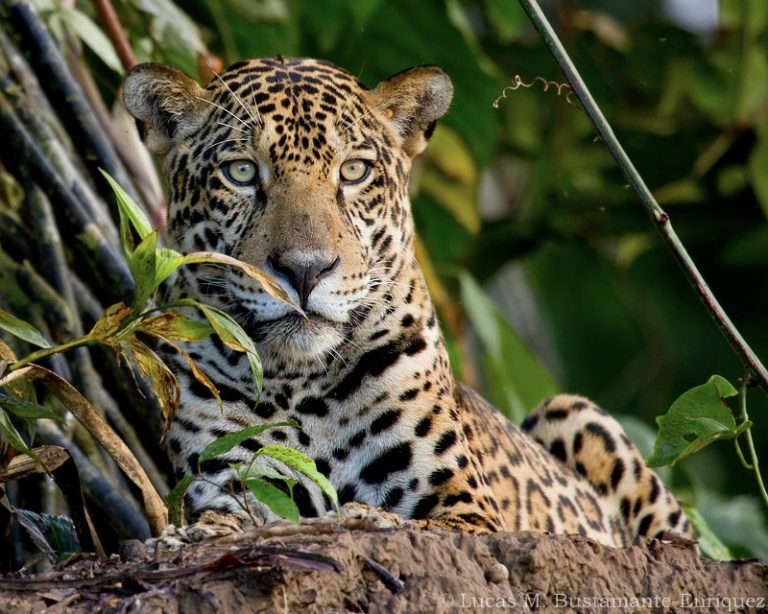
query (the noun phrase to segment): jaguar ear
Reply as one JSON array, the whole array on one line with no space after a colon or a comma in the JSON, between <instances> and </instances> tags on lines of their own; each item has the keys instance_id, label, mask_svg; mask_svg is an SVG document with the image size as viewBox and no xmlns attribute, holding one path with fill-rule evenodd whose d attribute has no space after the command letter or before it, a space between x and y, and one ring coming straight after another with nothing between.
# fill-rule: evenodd
<instances>
[{"instance_id":1,"label":"jaguar ear","mask_svg":"<svg viewBox=\"0 0 768 614\"><path fill-rule=\"evenodd\" d=\"M400 72L379 84L372 92L374 103L387 111L402 137L404 149L412 158L422 152L437 122L448 110L453 94L453 87L450 79L443 70L435 66L418 66Z\"/></svg>"},{"instance_id":2,"label":"jaguar ear","mask_svg":"<svg viewBox=\"0 0 768 614\"><path fill-rule=\"evenodd\" d=\"M136 66L129 71L125 78L123 86L123 101L128 111L135 119L142 139L150 150L159 154L166 154L175 142L199 128L206 116L208 92L201 87L192 79L177 69L159 63L144 63Z\"/></svg>"}]
</instances>

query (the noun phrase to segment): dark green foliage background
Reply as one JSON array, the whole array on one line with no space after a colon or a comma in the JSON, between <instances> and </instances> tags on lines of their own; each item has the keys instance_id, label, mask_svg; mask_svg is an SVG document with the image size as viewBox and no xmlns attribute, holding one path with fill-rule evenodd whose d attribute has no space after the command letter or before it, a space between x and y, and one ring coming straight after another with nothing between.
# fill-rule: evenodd
<instances>
[{"instance_id":1,"label":"dark green foliage background","mask_svg":"<svg viewBox=\"0 0 768 614\"><path fill-rule=\"evenodd\" d=\"M439 198L420 192L414 199L414 213L431 260L451 298L447 309L460 308L457 272L467 270L481 282L491 281L509 264L520 265L537 308L530 328L519 331L554 374L561 389L587 394L615 413L634 415L651 424L679 394L718 373L735 382L744 372L646 217L583 112L541 85L509 92L497 110L491 105L517 73L527 84L537 77L564 81L518 4L511 0L439 0L405 1L193 0L179 5L197 22L207 47L228 63L248 57L276 54L318 56L343 66L371 86L399 70L417 64L438 64L452 76L456 90L454 105L443 123L460 137L478 174L512 164L518 180L510 183L500 218L483 220L476 232L467 229ZM643 177L660 201L717 296L758 355L768 356L768 4L761 0L721 0L718 26L706 37L687 32L665 18L661 2L628 3L609 0L543 2L585 80ZM162 23L165 1L137 0L117 7L141 58L171 62L195 74L196 58L178 34L184 27ZM720 444L689 460L675 479L691 497L708 507L712 498L756 493L752 476L739 465L729 444ZM471 366L460 325L447 327L458 371L484 388L482 368ZM763 393L754 390L748 398L759 452L768 449L768 403ZM768 556L768 538L753 525L742 527L755 552ZM511 319L517 323L515 287L500 288ZM760 523L760 513L745 507L733 522ZM463 204L471 212L479 207L476 183ZM101 67L105 91L118 84L118 76ZM509 379L526 378L526 373L512 373Z\"/></svg>"}]
</instances>

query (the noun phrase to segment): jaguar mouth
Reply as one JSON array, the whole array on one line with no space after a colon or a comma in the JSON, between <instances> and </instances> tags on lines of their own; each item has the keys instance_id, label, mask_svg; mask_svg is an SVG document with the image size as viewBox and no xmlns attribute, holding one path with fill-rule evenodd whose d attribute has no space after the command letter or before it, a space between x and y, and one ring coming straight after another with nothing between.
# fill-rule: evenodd
<instances>
[{"instance_id":1,"label":"jaguar mouth","mask_svg":"<svg viewBox=\"0 0 768 614\"><path fill-rule=\"evenodd\" d=\"M257 342L265 340L267 336L278 336L286 338L294 335L309 336L315 333L330 329L338 330L342 324L312 311L308 311L303 315L295 311L276 318L252 322L247 326L242 327Z\"/></svg>"}]
</instances>

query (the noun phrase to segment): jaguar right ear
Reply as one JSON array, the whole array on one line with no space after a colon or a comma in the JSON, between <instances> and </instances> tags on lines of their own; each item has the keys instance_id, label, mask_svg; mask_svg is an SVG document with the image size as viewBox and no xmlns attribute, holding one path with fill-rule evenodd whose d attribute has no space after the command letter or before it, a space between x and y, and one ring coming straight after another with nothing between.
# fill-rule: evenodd
<instances>
[{"instance_id":1,"label":"jaguar right ear","mask_svg":"<svg viewBox=\"0 0 768 614\"><path fill-rule=\"evenodd\" d=\"M135 119L142 139L150 150L158 154L166 154L174 143L200 127L206 115L208 92L192 79L177 69L159 63L144 63L136 66L129 71L125 78L123 86L123 101L128 111Z\"/></svg>"}]
</instances>

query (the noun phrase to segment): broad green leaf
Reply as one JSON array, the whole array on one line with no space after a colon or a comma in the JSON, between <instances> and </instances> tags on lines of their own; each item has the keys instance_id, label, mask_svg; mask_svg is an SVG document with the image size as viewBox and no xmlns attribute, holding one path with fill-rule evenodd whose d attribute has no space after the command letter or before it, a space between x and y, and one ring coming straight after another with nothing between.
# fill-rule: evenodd
<instances>
[{"instance_id":1,"label":"broad green leaf","mask_svg":"<svg viewBox=\"0 0 768 614\"><path fill-rule=\"evenodd\" d=\"M499 41L505 44L513 42L525 29L529 25L527 17L521 8L518 3L505 0L483 0L483 4L487 13L489 25L494 28L498 35Z\"/></svg>"},{"instance_id":2,"label":"broad green leaf","mask_svg":"<svg viewBox=\"0 0 768 614\"><path fill-rule=\"evenodd\" d=\"M75 552L80 552L81 548L73 521L69 516L54 515L15 508L13 512L14 517L28 533L38 547L50 557L53 562Z\"/></svg>"},{"instance_id":3,"label":"broad green leaf","mask_svg":"<svg viewBox=\"0 0 768 614\"><path fill-rule=\"evenodd\" d=\"M77 36L81 40L110 68L119 74L123 74L123 67L110 40L94 22L84 13L75 9L64 9L56 12L56 16L69 25Z\"/></svg>"},{"instance_id":4,"label":"broad green leaf","mask_svg":"<svg viewBox=\"0 0 768 614\"><path fill-rule=\"evenodd\" d=\"M184 256L178 252L169 248L159 248L156 254L155 287L157 287L184 263Z\"/></svg>"},{"instance_id":5,"label":"broad green leaf","mask_svg":"<svg viewBox=\"0 0 768 614\"><path fill-rule=\"evenodd\" d=\"M128 221L138 235L140 240L144 240L152 231L151 224L141 209L113 178L103 169L99 169L102 174L110 184L115 194L120 218L121 238L125 252L129 255L133 250L132 239L129 239L128 226Z\"/></svg>"},{"instance_id":6,"label":"broad green leaf","mask_svg":"<svg viewBox=\"0 0 768 614\"><path fill-rule=\"evenodd\" d=\"M11 511L14 518L24 529L31 540L39 550L45 554L51 563L55 563L57 558L55 553L45 536L45 527L42 525L41 516L34 512L12 508Z\"/></svg>"},{"instance_id":7,"label":"broad green leaf","mask_svg":"<svg viewBox=\"0 0 768 614\"><path fill-rule=\"evenodd\" d=\"M294 478L284 475L271 466L261 462L253 462L246 466L242 463L236 466L231 465L236 472L239 478L243 483L248 480L268 478L267 479L283 481L288 487L291 492L293 487L298 481Z\"/></svg>"},{"instance_id":8,"label":"broad green leaf","mask_svg":"<svg viewBox=\"0 0 768 614\"><path fill-rule=\"evenodd\" d=\"M476 202L477 169L471 154L458 133L444 126L440 126L432 136L428 151L429 165L419 181L419 188L449 213L465 228L473 234L477 233L482 225Z\"/></svg>"},{"instance_id":9,"label":"broad green leaf","mask_svg":"<svg viewBox=\"0 0 768 614\"><path fill-rule=\"evenodd\" d=\"M33 420L43 418L51 419L61 423L65 420L52 410L46 407L33 403L11 397L0 397L0 408L21 418Z\"/></svg>"},{"instance_id":10,"label":"broad green leaf","mask_svg":"<svg viewBox=\"0 0 768 614\"><path fill-rule=\"evenodd\" d=\"M764 214L768 219L768 173L765 172L768 167L768 126L758 130L758 138L756 146L751 151L748 164L750 181Z\"/></svg>"},{"instance_id":11,"label":"broad green leaf","mask_svg":"<svg viewBox=\"0 0 768 614\"><path fill-rule=\"evenodd\" d=\"M692 506L683 504L683 508L686 515L695 529L702 552L706 556L719 561L731 560L734 558L728 547L722 542L696 508Z\"/></svg>"},{"instance_id":12,"label":"broad green leaf","mask_svg":"<svg viewBox=\"0 0 768 614\"><path fill-rule=\"evenodd\" d=\"M246 480L246 485L255 498L266 506L274 513L295 523L298 523L300 517L298 507L288 494L269 483L259 479Z\"/></svg>"},{"instance_id":13,"label":"broad green leaf","mask_svg":"<svg viewBox=\"0 0 768 614\"><path fill-rule=\"evenodd\" d=\"M694 496L699 515L705 518L706 522L711 529L732 551L738 549L741 556L746 554L768 561L768 526L765 519L764 506L758 497L746 495L722 494L712 491L708 485L709 476L703 475L694 483Z\"/></svg>"},{"instance_id":14,"label":"broad green leaf","mask_svg":"<svg viewBox=\"0 0 768 614\"><path fill-rule=\"evenodd\" d=\"M338 497L335 489L325 476L317 470L315 462L311 458L299 451L294 449L279 445L267 445L258 450L257 454L269 457L282 462L292 468L306 476L318 485L321 489L331 500L336 508L338 508Z\"/></svg>"},{"instance_id":15,"label":"broad green leaf","mask_svg":"<svg viewBox=\"0 0 768 614\"><path fill-rule=\"evenodd\" d=\"M683 393L672 405L665 415L656 418L659 428L652 456L645 460L649 467L671 464L672 465L717 440L732 439L738 436L750 424L742 425L737 429L734 416L723 399L738 395L737 391L725 378L713 374L705 384L693 388Z\"/></svg>"},{"instance_id":16,"label":"broad green leaf","mask_svg":"<svg viewBox=\"0 0 768 614\"><path fill-rule=\"evenodd\" d=\"M214 333L213 327L202 321L190 318L178 312L168 312L142 320L140 325L140 329L150 334L158 335L178 341L190 343L191 342L198 342Z\"/></svg>"},{"instance_id":17,"label":"broad green leaf","mask_svg":"<svg viewBox=\"0 0 768 614\"><path fill-rule=\"evenodd\" d=\"M44 467L42 460L28 447L23 438L11 421L9 415L4 411L0 411L0 441L6 441L12 448L29 456L39 464Z\"/></svg>"},{"instance_id":18,"label":"broad green leaf","mask_svg":"<svg viewBox=\"0 0 768 614\"><path fill-rule=\"evenodd\" d=\"M181 479L171 491L164 497L164 502L168 510L169 521L172 525L181 526L184 520L183 515L183 506L184 496L189 486L196 478L196 476L188 475Z\"/></svg>"},{"instance_id":19,"label":"broad green leaf","mask_svg":"<svg viewBox=\"0 0 768 614\"><path fill-rule=\"evenodd\" d=\"M467 272L462 272L460 276L461 294L465 311L485 350L484 363L487 369L487 378L492 400L514 423L520 423L528 411L544 399L556 393L558 389L554 379L523 343L501 314L486 296L475 280Z\"/></svg>"},{"instance_id":20,"label":"broad green leaf","mask_svg":"<svg viewBox=\"0 0 768 614\"><path fill-rule=\"evenodd\" d=\"M133 306L137 308L141 307L149 298L157 287L156 280L156 259L158 235L156 230L145 237L134 250L133 254L129 257L128 261L130 269L136 284L135 296Z\"/></svg>"},{"instance_id":21,"label":"broad green leaf","mask_svg":"<svg viewBox=\"0 0 768 614\"><path fill-rule=\"evenodd\" d=\"M261 392L263 377L263 369L253 341L235 320L222 311L210 306L198 303L199 308L204 314L224 344L237 351L245 352L258 390Z\"/></svg>"},{"instance_id":22,"label":"broad green leaf","mask_svg":"<svg viewBox=\"0 0 768 614\"><path fill-rule=\"evenodd\" d=\"M24 340L33 345L43 348L50 348L51 346L48 342L38 330L30 324L0 309L0 329L4 329L15 336Z\"/></svg>"},{"instance_id":23,"label":"broad green leaf","mask_svg":"<svg viewBox=\"0 0 768 614\"><path fill-rule=\"evenodd\" d=\"M233 448L243 442L254 437L271 428L280 427L299 427L298 422L292 420L285 422L267 423L250 427L231 433L222 436L207 445L200 454L198 461L200 463L220 456L228 452Z\"/></svg>"}]
</instances>

